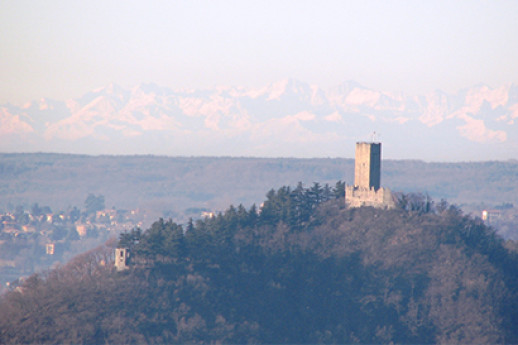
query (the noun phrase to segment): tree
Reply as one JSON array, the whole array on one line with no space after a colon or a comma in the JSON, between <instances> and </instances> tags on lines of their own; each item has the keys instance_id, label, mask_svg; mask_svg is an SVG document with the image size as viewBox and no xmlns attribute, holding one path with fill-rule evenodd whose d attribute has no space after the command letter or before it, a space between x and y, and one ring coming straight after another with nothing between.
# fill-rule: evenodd
<instances>
[{"instance_id":1,"label":"tree","mask_svg":"<svg viewBox=\"0 0 518 345\"><path fill-rule=\"evenodd\" d=\"M142 235L142 232L140 228L133 228L130 232L126 232L119 235L120 240L119 241L119 247L122 248L128 248L131 250L134 246L135 244L139 243L140 240Z\"/></svg>"},{"instance_id":2,"label":"tree","mask_svg":"<svg viewBox=\"0 0 518 345\"><path fill-rule=\"evenodd\" d=\"M14 215L17 222L18 223L22 225L27 225L29 222L29 217L27 213L25 213L23 206L19 205L16 208Z\"/></svg>"},{"instance_id":3,"label":"tree","mask_svg":"<svg viewBox=\"0 0 518 345\"><path fill-rule=\"evenodd\" d=\"M76 222L80 217L80 210L76 207L75 206L70 210L69 215L71 222Z\"/></svg>"},{"instance_id":4,"label":"tree","mask_svg":"<svg viewBox=\"0 0 518 345\"><path fill-rule=\"evenodd\" d=\"M34 203L31 207L31 214L36 217L40 216L42 213L42 209L39 207L38 203Z\"/></svg>"},{"instance_id":5,"label":"tree","mask_svg":"<svg viewBox=\"0 0 518 345\"><path fill-rule=\"evenodd\" d=\"M340 180L336 182L334 190L334 195L336 199L343 198L345 197L345 182L343 182Z\"/></svg>"},{"instance_id":6,"label":"tree","mask_svg":"<svg viewBox=\"0 0 518 345\"><path fill-rule=\"evenodd\" d=\"M104 209L105 207L105 199L103 195L100 195L96 196L93 194L89 194L85 201L85 211L87 215L89 215L95 213Z\"/></svg>"}]
</instances>

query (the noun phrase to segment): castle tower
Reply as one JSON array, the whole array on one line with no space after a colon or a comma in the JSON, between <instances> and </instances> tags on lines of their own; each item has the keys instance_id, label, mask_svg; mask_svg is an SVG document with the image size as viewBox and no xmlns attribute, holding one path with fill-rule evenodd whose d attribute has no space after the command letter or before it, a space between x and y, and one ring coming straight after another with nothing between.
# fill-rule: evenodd
<instances>
[{"instance_id":1,"label":"castle tower","mask_svg":"<svg viewBox=\"0 0 518 345\"><path fill-rule=\"evenodd\" d=\"M386 188L382 188L380 184L381 176L381 143L369 142L356 142L355 165L354 185L346 185L345 197L346 205L350 207L354 207L369 206L381 208L394 208L395 204L390 190Z\"/></svg>"},{"instance_id":2,"label":"castle tower","mask_svg":"<svg viewBox=\"0 0 518 345\"><path fill-rule=\"evenodd\" d=\"M355 166L355 186L361 188L378 190L380 187L381 163L381 143L375 143L359 142L356 143Z\"/></svg>"}]
</instances>

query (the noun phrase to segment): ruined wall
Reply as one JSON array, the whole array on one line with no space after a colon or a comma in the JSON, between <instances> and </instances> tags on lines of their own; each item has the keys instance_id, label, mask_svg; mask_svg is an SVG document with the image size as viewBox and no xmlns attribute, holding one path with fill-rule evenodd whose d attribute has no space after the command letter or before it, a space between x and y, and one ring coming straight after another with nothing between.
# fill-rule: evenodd
<instances>
[{"instance_id":1,"label":"ruined wall","mask_svg":"<svg viewBox=\"0 0 518 345\"><path fill-rule=\"evenodd\" d=\"M368 189L360 187L354 186L346 186L345 197L345 202L348 207L355 207L370 206L380 208L385 208L389 209L395 207L395 202L393 196L391 192L388 188L380 188L376 190L373 188Z\"/></svg>"}]
</instances>

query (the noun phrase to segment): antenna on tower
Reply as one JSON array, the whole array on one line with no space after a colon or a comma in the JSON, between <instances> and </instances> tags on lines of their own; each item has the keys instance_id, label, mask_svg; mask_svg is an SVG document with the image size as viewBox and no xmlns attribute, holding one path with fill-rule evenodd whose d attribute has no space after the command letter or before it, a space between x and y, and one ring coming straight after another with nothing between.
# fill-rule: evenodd
<instances>
[{"instance_id":1,"label":"antenna on tower","mask_svg":"<svg viewBox=\"0 0 518 345\"><path fill-rule=\"evenodd\" d=\"M381 135L382 134L375 132L377 131L373 131L371 135L371 142L379 142Z\"/></svg>"}]
</instances>

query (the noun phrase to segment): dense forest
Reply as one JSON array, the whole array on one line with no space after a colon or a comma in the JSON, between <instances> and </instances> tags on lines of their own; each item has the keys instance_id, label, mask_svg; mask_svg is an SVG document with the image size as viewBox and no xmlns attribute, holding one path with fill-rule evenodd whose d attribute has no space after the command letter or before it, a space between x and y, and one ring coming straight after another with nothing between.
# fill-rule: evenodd
<instances>
[{"instance_id":1,"label":"dense forest","mask_svg":"<svg viewBox=\"0 0 518 345\"><path fill-rule=\"evenodd\" d=\"M170 220L159 219L148 230L135 229L120 236L119 240L79 256L64 266L33 276L0 298L0 343L72 343L76 344L125 343L491 343L518 343L518 258L514 242L506 242L480 220L464 215L458 207L417 194L399 194L397 208L389 210L366 207L351 209L344 207L343 183L339 182L334 186L315 184L306 189L301 185L270 190L261 207L232 206L213 217L189 222L183 226ZM113 251L116 246L128 248L131 253L129 269L118 273L113 266Z\"/></svg>"}]
</instances>

